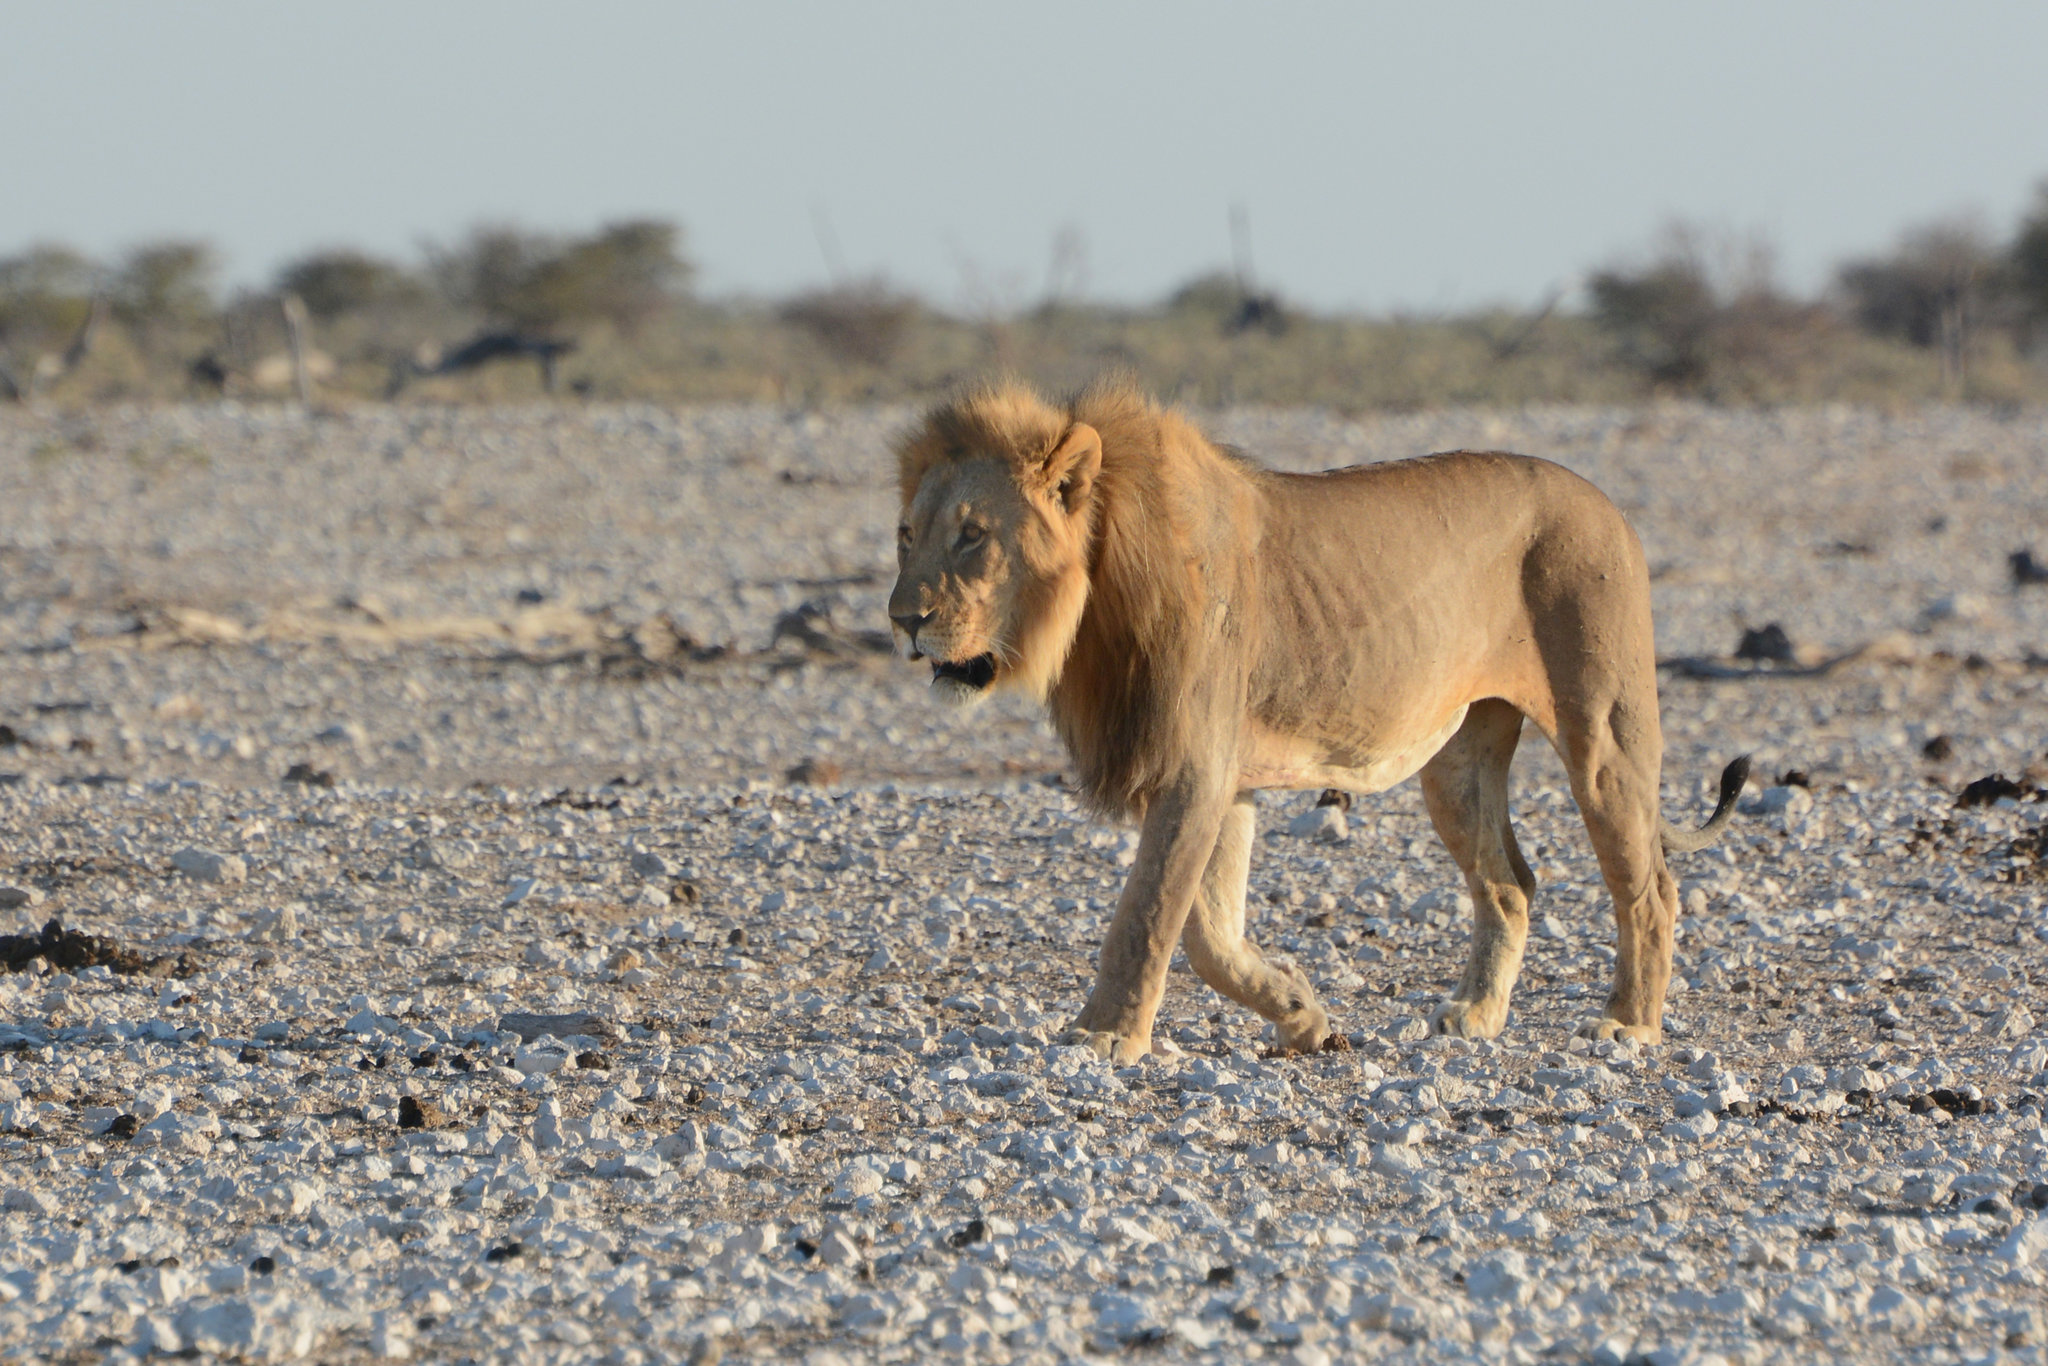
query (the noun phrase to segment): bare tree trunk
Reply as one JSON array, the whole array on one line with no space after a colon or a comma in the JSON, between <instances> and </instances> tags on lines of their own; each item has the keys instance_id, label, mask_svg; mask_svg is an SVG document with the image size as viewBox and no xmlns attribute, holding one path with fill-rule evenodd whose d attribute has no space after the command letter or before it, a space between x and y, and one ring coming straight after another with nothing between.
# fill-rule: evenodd
<instances>
[{"instance_id":1,"label":"bare tree trunk","mask_svg":"<svg viewBox=\"0 0 2048 1366\"><path fill-rule=\"evenodd\" d=\"M299 403L310 408L312 401L312 388L307 361L307 311L301 299L295 293L285 293L279 302L287 330L296 393Z\"/></svg>"},{"instance_id":2,"label":"bare tree trunk","mask_svg":"<svg viewBox=\"0 0 2048 1366\"><path fill-rule=\"evenodd\" d=\"M62 373L67 373L83 362L90 353L106 308L105 297L95 292L90 304L87 315L80 328L62 355Z\"/></svg>"},{"instance_id":3,"label":"bare tree trunk","mask_svg":"<svg viewBox=\"0 0 2048 1366\"><path fill-rule=\"evenodd\" d=\"M1960 398L1967 384L1967 370L1970 324L1967 299L1958 294L1945 301L1941 310L1940 337L1944 384L1950 399Z\"/></svg>"}]
</instances>

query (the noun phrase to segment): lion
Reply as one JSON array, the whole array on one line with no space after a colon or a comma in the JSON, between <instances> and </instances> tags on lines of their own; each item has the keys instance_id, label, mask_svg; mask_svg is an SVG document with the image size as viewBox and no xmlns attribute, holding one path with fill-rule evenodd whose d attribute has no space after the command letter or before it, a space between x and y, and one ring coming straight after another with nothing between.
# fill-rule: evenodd
<instances>
[{"instance_id":1,"label":"lion","mask_svg":"<svg viewBox=\"0 0 2048 1366\"><path fill-rule=\"evenodd\" d=\"M1044 702L1077 770L1077 790L1099 814L1138 822L1141 842L1100 953L1095 983L1068 1037L1120 1062L1146 1055L1175 942L1208 985L1274 1023L1283 1051L1343 1046L1304 972L1265 957L1244 931L1256 790L1325 789L1374 794L1418 774L1433 826L1466 878L1476 917L1463 979L1430 1017L1438 1033L1491 1038L1504 1028L1537 885L1510 826L1507 775L1526 720L1560 753L1615 907L1619 949L1604 1012L1579 1026L1585 1036L1660 1042L1678 899L1664 853L1704 848L1720 834L1748 777L1747 757L1727 765L1712 816L1696 833L1677 830L1658 811L1662 754L1647 561L1621 512L1586 479L1538 457L1463 451L1313 474L1276 473L1206 439L1190 420L1111 380L1056 406L1018 382L991 383L936 407L900 441L899 573L887 609L904 656L930 659L934 690L964 702L1010 687Z\"/></svg>"}]
</instances>

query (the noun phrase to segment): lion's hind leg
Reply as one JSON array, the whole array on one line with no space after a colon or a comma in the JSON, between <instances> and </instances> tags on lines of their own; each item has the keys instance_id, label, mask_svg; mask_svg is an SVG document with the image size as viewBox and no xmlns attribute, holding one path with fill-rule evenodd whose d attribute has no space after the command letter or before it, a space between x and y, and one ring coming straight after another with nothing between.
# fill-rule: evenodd
<instances>
[{"instance_id":1,"label":"lion's hind leg","mask_svg":"<svg viewBox=\"0 0 2048 1366\"><path fill-rule=\"evenodd\" d=\"M1661 752L1652 681L1633 695L1601 708L1581 707L1561 718L1560 741L1571 786L1614 906L1617 924L1615 979L1603 1014L1580 1025L1579 1034L1596 1038L1624 1038L1651 1045L1661 1041L1664 1001L1670 975L1678 899L1675 882L1666 864L1660 840L1658 798Z\"/></svg>"},{"instance_id":2,"label":"lion's hind leg","mask_svg":"<svg viewBox=\"0 0 2048 1366\"><path fill-rule=\"evenodd\" d=\"M1421 785L1432 823L1467 880L1475 911L1470 953L1457 991L1434 1010L1431 1023L1437 1032L1468 1037L1493 1038L1506 1024L1510 995L1524 957L1535 879L1519 849L1510 824L1507 799L1508 774L1523 722L1522 714L1505 701L1494 699L1473 704L1458 732L1421 772Z\"/></svg>"},{"instance_id":3,"label":"lion's hind leg","mask_svg":"<svg viewBox=\"0 0 2048 1366\"><path fill-rule=\"evenodd\" d=\"M1214 989L1276 1024L1281 1049L1306 1052L1322 1048L1330 1036L1328 1018L1304 972L1292 965L1278 966L1268 961L1244 934L1245 906L1254 822L1253 801L1249 793L1238 795L1227 813L1182 936L1183 947L1195 972Z\"/></svg>"}]
</instances>

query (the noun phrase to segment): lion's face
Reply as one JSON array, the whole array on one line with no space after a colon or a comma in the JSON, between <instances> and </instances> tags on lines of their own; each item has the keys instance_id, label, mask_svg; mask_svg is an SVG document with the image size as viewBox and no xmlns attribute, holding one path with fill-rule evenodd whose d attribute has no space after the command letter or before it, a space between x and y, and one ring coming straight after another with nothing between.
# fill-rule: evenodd
<instances>
[{"instance_id":1,"label":"lion's face","mask_svg":"<svg viewBox=\"0 0 2048 1366\"><path fill-rule=\"evenodd\" d=\"M888 604L896 641L907 658L932 660L933 688L953 701L978 700L1000 684L1043 697L1058 677L1087 599L1087 496L1101 453L1093 430L1080 426L1040 465L1025 470L991 454L944 461L928 469L903 510L898 532L899 575Z\"/></svg>"}]
</instances>

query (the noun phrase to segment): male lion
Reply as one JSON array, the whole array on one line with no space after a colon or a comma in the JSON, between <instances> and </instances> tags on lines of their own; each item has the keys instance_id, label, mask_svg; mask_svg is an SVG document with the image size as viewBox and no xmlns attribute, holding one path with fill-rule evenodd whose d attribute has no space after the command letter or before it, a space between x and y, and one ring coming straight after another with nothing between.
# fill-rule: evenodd
<instances>
[{"instance_id":1,"label":"male lion","mask_svg":"<svg viewBox=\"0 0 2048 1366\"><path fill-rule=\"evenodd\" d=\"M1018 384L979 389L933 410L900 444L899 576L887 609L908 658L930 657L935 690L965 699L1010 685L1045 700L1095 809L1142 822L1139 848L1073 1036L1119 1061L1146 1054L1175 941L1209 985L1276 1023L1282 1048L1311 1051L1332 1040L1327 1017L1301 970L1267 961L1243 933L1256 788L1383 790L1419 772L1432 823L1467 879L1477 920L1461 985L1432 1015L1439 1032L1490 1038L1502 1029L1524 949L1535 881L1509 826L1506 777L1526 716L1560 752L1618 914L1618 960L1606 1010L1580 1033L1659 1042L1678 896L1663 853L1705 847L1724 827L1748 773L1746 758L1727 766L1713 817L1693 835L1674 830L1658 813L1661 747L1646 559L1620 512L1588 482L1552 462L1509 454L1461 452L1309 475L1272 473L1212 444L1188 421L1121 384L1097 385L1060 409Z\"/></svg>"}]
</instances>

